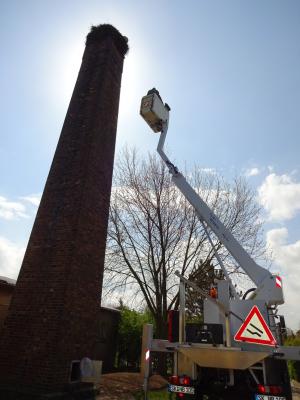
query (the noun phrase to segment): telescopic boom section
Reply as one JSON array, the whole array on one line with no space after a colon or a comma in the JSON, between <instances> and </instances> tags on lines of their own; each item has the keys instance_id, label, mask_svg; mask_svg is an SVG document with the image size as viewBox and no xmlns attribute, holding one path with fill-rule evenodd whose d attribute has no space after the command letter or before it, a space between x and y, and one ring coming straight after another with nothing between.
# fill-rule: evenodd
<instances>
[{"instance_id":1,"label":"telescopic boom section","mask_svg":"<svg viewBox=\"0 0 300 400\"><path fill-rule=\"evenodd\" d=\"M142 99L140 111L141 115L149 125L154 132L161 132L157 150L159 154L168 167L172 176L172 180L176 186L194 208L201 222L205 222L214 233L236 261L257 287L250 298L263 299L270 306L284 303L282 287L276 283L276 276L271 274L268 270L260 266L255 262L214 213L196 192L174 165L168 158L163 149L168 127L169 115L170 107L163 103L158 91L152 88Z\"/></svg>"}]
</instances>

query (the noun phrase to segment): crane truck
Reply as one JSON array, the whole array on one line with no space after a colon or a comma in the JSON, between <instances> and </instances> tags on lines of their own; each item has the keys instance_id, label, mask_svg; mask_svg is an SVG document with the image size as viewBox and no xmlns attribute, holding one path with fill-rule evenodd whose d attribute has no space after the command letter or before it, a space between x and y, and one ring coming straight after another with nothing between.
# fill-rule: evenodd
<instances>
[{"instance_id":1,"label":"crane truck","mask_svg":"<svg viewBox=\"0 0 300 400\"><path fill-rule=\"evenodd\" d=\"M150 368L151 352L156 351L171 352L174 358L174 370L168 386L169 392L178 399L183 398L201 400L219 399L262 400L292 400L290 381L286 360L300 360L300 347L288 347L283 344L285 329L284 317L278 314L278 306L284 303L282 278L278 275L273 274L267 269L257 264L194 189L179 170L169 159L163 149L168 129L170 106L163 102L158 91L152 88L141 100L140 114L154 132L160 133L157 151L172 176L172 181L194 209L205 230L208 240L223 271L223 279L217 280L215 290L209 293L203 290L178 272L179 286L179 311L171 311L169 315L169 340L153 339L153 326L145 325L143 334L144 390L147 394L147 382ZM211 232L215 235L255 286L246 291L242 297L237 291L213 243ZM203 324L189 324L185 322L185 306L186 289L189 285L204 298L203 307Z\"/></svg>"}]
</instances>

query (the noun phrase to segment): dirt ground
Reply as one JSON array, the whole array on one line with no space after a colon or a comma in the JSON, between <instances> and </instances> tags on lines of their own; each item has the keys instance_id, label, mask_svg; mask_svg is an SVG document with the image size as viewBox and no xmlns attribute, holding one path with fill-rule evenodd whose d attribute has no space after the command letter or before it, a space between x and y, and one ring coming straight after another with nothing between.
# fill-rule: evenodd
<instances>
[{"instance_id":1,"label":"dirt ground","mask_svg":"<svg viewBox=\"0 0 300 400\"><path fill-rule=\"evenodd\" d=\"M97 400L134 400L133 394L142 390L143 380L139 373L112 373L110 374L103 374L101 378L100 389L100 394L97 398ZM157 390L162 389L167 386L167 381L158 375L154 375L150 378L149 385L149 390ZM300 383L292 381L293 393L293 400L300 400Z\"/></svg>"},{"instance_id":2,"label":"dirt ground","mask_svg":"<svg viewBox=\"0 0 300 400\"><path fill-rule=\"evenodd\" d=\"M293 394L293 400L300 400L300 383L295 381L292 381L291 384L292 384Z\"/></svg>"},{"instance_id":3,"label":"dirt ground","mask_svg":"<svg viewBox=\"0 0 300 400\"><path fill-rule=\"evenodd\" d=\"M142 390L143 380L139 373L127 373L119 373L103 374L101 378L100 387L100 394L97 399L102 400L133 400L133 394L137 392ZM149 386L149 390L158 390L163 388L167 386L167 381L158 375L154 375L150 377Z\"/></svg>"}]
</instances>

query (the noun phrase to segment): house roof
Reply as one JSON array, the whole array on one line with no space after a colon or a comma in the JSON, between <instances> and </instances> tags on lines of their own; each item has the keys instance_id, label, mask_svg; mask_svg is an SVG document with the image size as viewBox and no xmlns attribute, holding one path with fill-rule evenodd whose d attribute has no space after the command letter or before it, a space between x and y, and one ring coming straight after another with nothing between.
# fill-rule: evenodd
<instances>
[{"instance_id":1,"label":"house roof","mask_svg":"<svg viewBox=\"0 0 300 400\"><path fill-rule=\"evenodd\" d=\"M15 286L16 282L16 280L6 277L2 276L0 276L0 284L3 284L11 286Z\"/></svg>"}]
</instances>

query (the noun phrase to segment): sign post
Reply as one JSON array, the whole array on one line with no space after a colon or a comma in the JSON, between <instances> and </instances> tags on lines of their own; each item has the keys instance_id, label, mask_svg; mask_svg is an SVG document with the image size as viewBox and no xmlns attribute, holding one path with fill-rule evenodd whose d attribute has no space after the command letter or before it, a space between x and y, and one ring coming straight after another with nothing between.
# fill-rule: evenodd
<instances>
[{"instance_id":1,"label":"sign post","mask_svg":"<svg viewBox=\"0 0 300 400\"><path fill-rule=\"evenodd\" d=\"M150 324L145 324L143 328L142 348L141 361L141 374L143 375L144 381L143 385L144 395L145 400L147 400L148 384L149 377L150 371L150 353L152 344L153 336L153 326Z\"/></svg>"}]
</instances>

